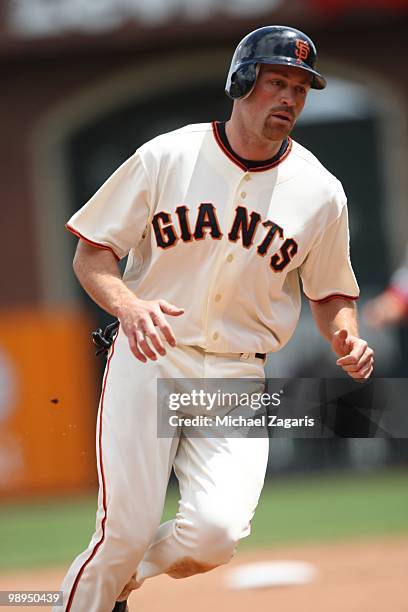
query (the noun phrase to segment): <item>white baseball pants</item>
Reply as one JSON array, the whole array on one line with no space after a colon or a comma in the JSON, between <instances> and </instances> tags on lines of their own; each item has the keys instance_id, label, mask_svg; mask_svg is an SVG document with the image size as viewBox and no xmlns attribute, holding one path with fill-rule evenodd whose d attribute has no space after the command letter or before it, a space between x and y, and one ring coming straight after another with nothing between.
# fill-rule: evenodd
<instances>
[{"instance_id":1,"label":"white baseball pants","mask_svg":"<svg viewBox=\"0 0 408 612\"><path fill-rule=\"evenodd\" d=\"M206 353L199 348L182 346L167 349L167 356L142 364L131 354L125 335L120 331L108 357L98 415L97 434L97 456L100 487L95 532L87 549L74 560L63 582L64 612L111 612L116 600L125 599L131 590L140 586L145 579L163 573L180 578L206 571L229 561L239 539L249 534L251 522L264 481L268 455L268 438L189 438L176 435L171 439L157 437L157 378L264 378L263 360L250 355L243 358L238 355ZM176 519L160 525L168 480L173 465L179 482L180 498Z\"/></svg>"}]
</instances>

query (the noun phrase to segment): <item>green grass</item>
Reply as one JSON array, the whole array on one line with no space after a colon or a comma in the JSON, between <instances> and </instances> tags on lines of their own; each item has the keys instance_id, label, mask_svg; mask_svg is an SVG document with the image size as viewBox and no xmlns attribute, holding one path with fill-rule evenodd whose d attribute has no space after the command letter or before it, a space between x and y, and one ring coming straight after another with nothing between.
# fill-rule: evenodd
<instances>
[{"instance_id":1,"label":"green grass","mask_svg":"<svg viewBox=\"0 0 408 612\"><path fill-rule=\"evenodd\" d=\"M246 548L331 539L408 533L408 472L391 472L378 475L354 476L307 477L273 481L265 487L253 522L252 536L243 541L241 546ZM86 546L94 528L96 494L76 499L59 499L41 503L21 504L4 503L0 508L0 569L28 568L44 566L65 565ZM170 490L164 515L165 520L174 516L177 505L177 491Z\"/></svg>"},{"instance_id":2,"label":"green grass","mask_svg":"<svg viewBox=\"0 0 408 612\"><path fill-rule=\"evenodd\" d=\"M0 569L12 568L35 567L60 564L65 564L86 546L92 534L95 522L96 493L95 495L66 500L61 499L29 504L4 504L0 509Z\"/></svg>"},{"instance_id":3,"label":"green grass","mask_svg":"<svg viewBox=\"0 0 408 612\"><path fill-rule=\"evenodd\" d=\"M332 539L408 533L408 473L395 473L381 476L349 477L337 476L281 482L264 490L254 519L251 537L242 542L243 546L258 547L293 542L305 542Z\"/></svg>"}]
</instances>

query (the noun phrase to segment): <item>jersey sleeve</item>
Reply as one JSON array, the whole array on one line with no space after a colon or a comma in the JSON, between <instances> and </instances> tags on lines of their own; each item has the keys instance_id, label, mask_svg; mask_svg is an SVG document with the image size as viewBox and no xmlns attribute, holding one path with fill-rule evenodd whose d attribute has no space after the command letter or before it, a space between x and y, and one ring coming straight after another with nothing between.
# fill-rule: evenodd
<instances>
[{"instance_id":1,"label":"jersey sleeve","mask_svg":"<svg viewBox=\"0 0 408 612\"><path fill-rule=\"evenodd\" d=\"M151 207L151 200L148 177L139 154L137 152L114 172L87 203L70 218L66 225L67 229L81 238L97 247L111 250L117 259L121 259L127 255L132 248L137 247L141 240L148 221Z\"/></svg>"},{"instance_id":2,"label":"jersey sleeve","mask_svg":"<svg viewBox=\"0 0 408 612\"><path fill-rule=\"evenodd\" d=\"M300 268L300 274L305 295L310 301L323 302L336 298L359 299L359 288L351 265L349 249L349 235L347 206L343 205L340 215L327 227L318 243L312 247Z\"/></svg>"}]
</instances>

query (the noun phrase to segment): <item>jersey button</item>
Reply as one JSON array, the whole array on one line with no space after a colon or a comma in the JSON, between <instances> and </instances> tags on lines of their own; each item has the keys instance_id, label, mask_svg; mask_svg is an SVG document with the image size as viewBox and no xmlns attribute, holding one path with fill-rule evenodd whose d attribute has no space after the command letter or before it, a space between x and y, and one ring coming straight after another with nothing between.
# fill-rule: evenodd
<instances>
[{"instance_id":1,"label":"jersey button","mask_svg":"<svg viewBox=\"0 0 408 612\"><path fill-rule=\"evenodd\" d=\"M245 199L247 194L246 193L244 190L240 195L242 199Z\"/></svg>"},{"instance_id":2,"label":"jersey button","mask_svg":"<svg viewBox=\"0 0 408 612\"><path fill-rule=\"evenodd\" d=\"M234 257L232 254L229 254L226 259L229 263L233 261Z\"/></svg>"},{"instance_id":3,"label":"jersey button","mask_svg":"<svg viewBox=\"0 0 408 612\"><path fill-rule=\"evenodd\" d=\"M219 333L218 332L214 332L212 336L212 337L214 341L218 340L219 337Z\"/></svg>"},{"instance_id":4,"label":"jersey button","mask_svg":"<svg viewBox=\"0 0 408 612\"><path fill-rule=\"evenodd\" d=\"M245 174L243 178L244 178L245 181L250 181L251 179L251 178L250 174L246 173L248 174Z\"/></svg>"},{"instance_id":5,"label":"jersey button","mask_svg":"<svg viewBox=\"0 0 408 612\"><path fill-rule=\"evenodd\" d=\"M220 301L222 296L220 295L222 294L219 294L215 295L215 302L219 302Z\"/></svg>"}]
</instances>

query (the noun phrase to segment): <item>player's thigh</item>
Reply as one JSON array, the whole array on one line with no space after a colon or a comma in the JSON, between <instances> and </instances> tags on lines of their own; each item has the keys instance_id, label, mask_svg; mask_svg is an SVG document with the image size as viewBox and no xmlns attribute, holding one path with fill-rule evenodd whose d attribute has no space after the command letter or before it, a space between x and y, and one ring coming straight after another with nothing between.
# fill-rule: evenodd
<instances>
[{"instance_id":1,"label":"player's thigh","mask_svg":"<svg viewBox=\"0 0 408 612\"><path fill-rule=\"evenodd\" d=\"M249 524L254 514L264 482L268 458L269 441L267 437L257 438L238 438L182 437L174 461L174 467L179 483L181 497L179 511L180 515L190 522L217 526L228 529L236 540L249 533Z\"/></svg>"}]
</instances>

